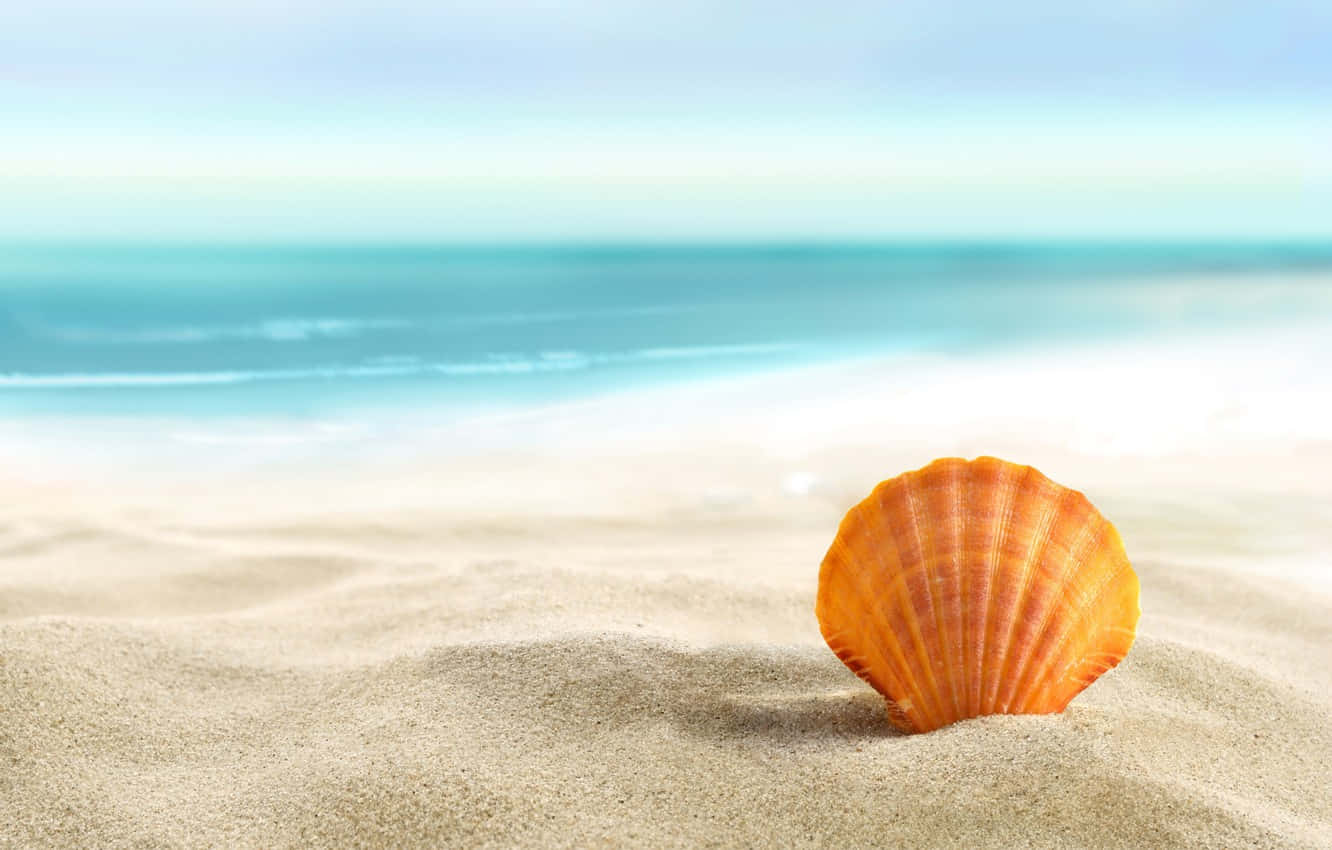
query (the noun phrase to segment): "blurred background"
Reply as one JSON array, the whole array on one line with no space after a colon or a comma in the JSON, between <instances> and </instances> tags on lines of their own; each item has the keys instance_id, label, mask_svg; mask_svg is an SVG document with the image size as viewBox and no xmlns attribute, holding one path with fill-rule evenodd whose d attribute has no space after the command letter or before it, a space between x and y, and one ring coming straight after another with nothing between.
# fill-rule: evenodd
<instances>
[{"instance_id":1,"label":"blurred background","mask_svg":"<svg viewBox=\"0 0 1332 850\"><path fill-rule=\"evenodd\" d=\"M1169 0L1077 9L1049 0L1004 3L847 2L830 9L750 2L425 2L342 0L283 3L56 0L9 9L0 38L5 234L12 237L237 240L339 239L484 241L944 237L1323 237L1329 235L1332 14L1317 0Z\"/></svg>"},{"instance_id":2,"label":"blurred background","mask_svg":"<svg viewBox=\"0 0 1332 850\"><path fill-rule=\"evenodd\" d=\"M1083 8L1046 0L1005 3L848 2L818 9L746 2L285 2L55 1L7 10L0 37L0 400L11 443L71 422L175 421L166 435L241 434L178 428L180 421L296 422L296 431L260 430L261 442L364 436L407 410L430 427L466 415L601 396L607 392L869 358L932 354L978 364L1015 351L1056 353L1096 342L1181 342L1284 337L1267 376L1316 393L1332 310L1332 13L1320 2L1130 2Z\"/></svg>"}]
</instances>

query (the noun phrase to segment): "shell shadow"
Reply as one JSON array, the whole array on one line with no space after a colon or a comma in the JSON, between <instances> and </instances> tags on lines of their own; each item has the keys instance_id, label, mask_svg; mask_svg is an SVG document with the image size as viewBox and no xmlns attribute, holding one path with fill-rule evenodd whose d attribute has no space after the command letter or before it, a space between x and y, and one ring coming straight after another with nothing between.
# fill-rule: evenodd
<instances>
[{"instance_id":1,"label":"shell shadow","mask_svg":"<svg viewBox=\"0 0 1332 850\"><path fill-rule=\"evenodd\" d=\"M447 679L453 691L499 710L523 713L555 736L592 727L601 732L628 730L644 723L667 725L683 735L719 743L777 743L789 747L901 737L888 721L882 697L858 681L829 651L810 648L737 645L698 649L659 639L615 634L600 634L503 644L458 646L438 649L427 660L425 675Z\"/></svg>"},{"instance_id":2,"label":"shell shadow","mask_svg":"<svg viewBox=\"0 0 1332 850\"><path fill-rule=\"evenodd\" d=\"M715 694L705 698L680 707L674 719L680 729L690 735L720 741L752 740L757 739L789 745L814 744L825 741L831 736L845 741L872 740L903 737L886 719L884 701L876 692L844 689L792 694L763 694L747 695Z\"/></svg>"}]
</instances>

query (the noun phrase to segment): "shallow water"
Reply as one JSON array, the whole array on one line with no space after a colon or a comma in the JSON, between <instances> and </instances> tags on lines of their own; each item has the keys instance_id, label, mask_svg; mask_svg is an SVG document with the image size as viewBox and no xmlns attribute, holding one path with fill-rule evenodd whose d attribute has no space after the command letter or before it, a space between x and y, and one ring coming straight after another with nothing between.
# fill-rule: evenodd
<instances>
[{"instance_id":1,"label":"shallow water","mask_svg":"<svg viewBox=\"0 0 1332 850\"><path fill-rule=\"evenodd\" d=\"M47 244L6 246L0 254L0 415L229 416L312 416L408 406L493 405L561 401L612 390L895 352L941 352L973 357L1026 348L1057 350L1067 342L1151 336L1332 318L1332 244L971 244L460 247L309 245L304 246Z\"/></svg>"}]
</instances>

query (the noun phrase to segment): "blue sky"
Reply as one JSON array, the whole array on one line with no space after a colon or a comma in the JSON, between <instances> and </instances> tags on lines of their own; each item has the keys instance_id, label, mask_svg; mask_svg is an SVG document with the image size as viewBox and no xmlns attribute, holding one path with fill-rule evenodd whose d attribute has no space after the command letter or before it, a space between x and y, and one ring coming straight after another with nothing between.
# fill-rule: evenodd
<instances>
[{"instance_id":1,"label":"blue sky","mask_svg":"<svg viewBox=\"0 0 1332 850\"><path fill-rule=\"evenodd\" d=\"M1073 235L1332 236L1332 13L1322 2L1129 1L1112 4L1013 2L783 4L747 2L348 2L193 2L52 0L5 12L0 43L0 236L526 239Z\"/></svg>"}]
</instances>

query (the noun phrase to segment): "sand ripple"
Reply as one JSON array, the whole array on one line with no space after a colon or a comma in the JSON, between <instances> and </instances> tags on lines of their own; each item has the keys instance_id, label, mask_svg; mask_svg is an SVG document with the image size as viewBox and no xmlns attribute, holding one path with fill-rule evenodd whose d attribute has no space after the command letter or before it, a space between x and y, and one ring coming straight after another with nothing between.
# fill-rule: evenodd
<instances>
[{"instance_id":1,"label":"sand ripple","mask_svg":"<svg viewBox=\"0 0 1332 850\"><path fill-rule=\"evenodd\" d=\"M225 529L129 522L61 525L48 519L6 529L0 567L0 846L587 846L1326 847L1332 831L1329 634L1325 600L1167 558L1140 562L1145 610L1139 642L1126 661L1057 716L982 718L922 736L900 736L880 720L881 702L821 645L812 614L813 579L824 531L747 520L730 527L566 521L523 536L419 517L348 527L242 526Z\"/></svg>"}]
</instances>

